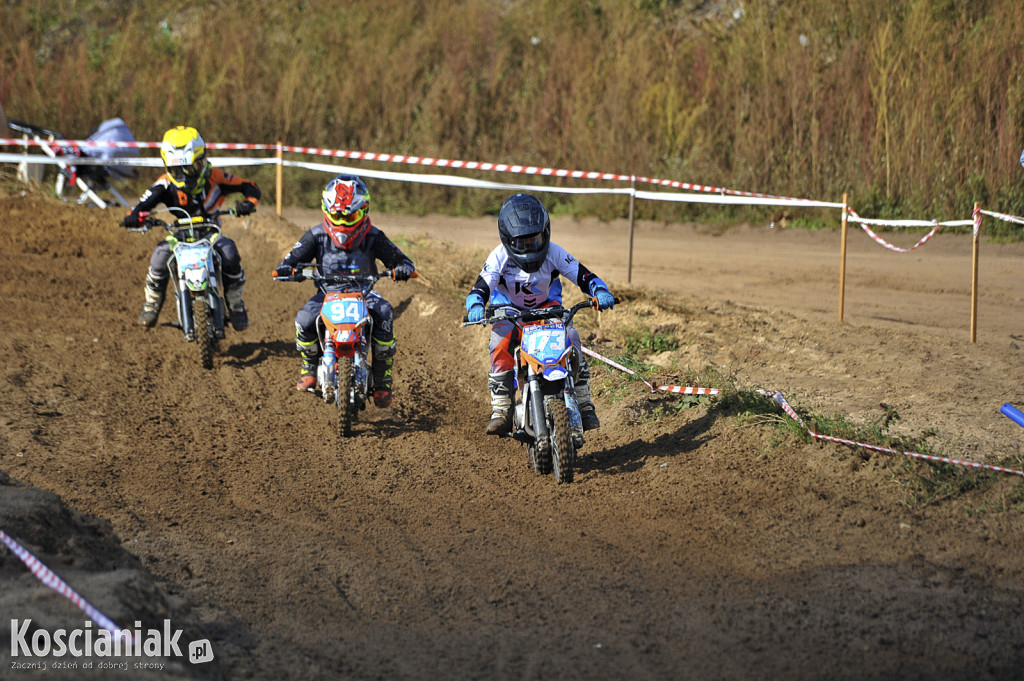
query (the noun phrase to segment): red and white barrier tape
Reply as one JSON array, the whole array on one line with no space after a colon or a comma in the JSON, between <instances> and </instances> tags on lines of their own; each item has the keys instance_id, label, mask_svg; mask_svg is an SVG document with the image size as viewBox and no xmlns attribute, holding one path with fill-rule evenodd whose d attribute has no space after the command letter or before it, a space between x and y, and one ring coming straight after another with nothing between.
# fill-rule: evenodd
<instances>
[{"instance_id":1,"label":"red and white barrier tape","mask_svg":"<svg viewBox=\"0 0 1024 681\"><path fill-rule=\"evenodd\" d=\"M371 161L410 164L458 169L516 173L552 177L646 183L720 195L717 199L684 194L665 194L655 193L651 196L636 196L658 200L672 200L688 202L735 203L762 205L802 205L812 207L842 207L840 203L777 196L664 179L641 177L606 172L573 170L517 164L456 160L439 158L285 145L229 143L207 143L209 149L252 150L268 150ZM113 142L82 140L54 140L53 144L94 148L159 148L159 142ZM0 145L39 146L41 142L20 138L0 139ZM124 161L124 165L145 165L137 162ZM267 163L277 163L275 159ZM727 195L734 200L726 200Z\"/></svg>"},{"instance_id":2,"label":"red and white barrier tape","mask_svg":"<svg viewBox=\"0 0 1024 681\"><path fill-rule=\"evenodd\" d=\"M940 222L935 220L930 221L916 220L891 220L869 219L863 218L847 206L849 221L859 223L864 231L875 241L886 248L897 252L906 253L914 250L923 245L935 235L942 226L961 226L976 225L976 220L960 220ZM868 224L894 226L931 226L932 230L910 248L901 248L886 241L869 228Z\"/></svg>"},{"instance_id":3,"label":"red and white barrier tape","mask_svg":"<svg viewBox=\"0 0 1024 681\"><path fill-rule=\"evenodd\" d=\"M631 189L614 190L607 193L630 193L641 199L695 203L712 203L758 205L782 205L811 207L842 208L842 203L788 197L664 179L595 171L570 170L528 165L458 160L429 157L274 144L228 143L207 143L208 149L277 151L370 161L410 164L467 170L479 170L565 178L644 183L687 190L701 194L648 192ZM40 140L24 138L0 138L0 145L66 147L78 153L81 148L159 148L160 143L81 140ZM866 220L847 207L853 222L898 226L935 226L932 232L909 249L902 249L886 242L865 226L865 231L877 242L894 251L907 252L917 248L933 236L939 226L972 224L968 221L943 222L912 220ZM85 158L60 158L69 164L99 165L160 166L162 162L153 158L126 159L122 158L100 159ZM232 158L218 160L224 165L256 165L281 163L279 159ZM24 158L11 158L6 154L0 154L0 162L22 162ZM1024 223L1023 219L989 213L994 216ZM980 225L980 215L975 215L975 235ZM323 166L315 169L334 171L334 166ZM581 193L606 193L592 190L576 190ZM299 167L312 167L302 164L284 162ZM556 190L548 187L549 191L572 191L564 188ZM514 189L516 185L499 185ZM434 184L451 184L438 181ZM539 189L530 185L527 189Z\"/></svg>"},{"instance_id":4,"label":"red and white barrier tape","mask_svg":"<svg viewBox=\"0 0 1024 681\"><path fill-rule=\"evenodd\" d=\"M979 209L980 213L990 216L1003 221L1015 223L1024 225L1024 218L1012 215Z\"/></svg>"},{"instance_id":5,"label":"red and white barrier tape","mask_svg":"<svg viewBox=\"0 0 1024 681\"><path fill-rule=\"evenodd\" d=\"M925 243L936 234L940 227L939 223L935 223L933 229L916 243L912 246L908 248L904 248L898 247L886 241L880 237L865 224L861 225L862 229L874 240L878 243L887 248L894 251L904 253L909 252L916 249Z\"/></svg>"},{"instance_id":6,"label":"red and white barrier tape","mask_svg":"<svg viewBox=\"0 0 1024 681\"><path fill-rule=\"evenodd\" d=\"M651 392L655 392L659 390L676 394L693 395L715 395L722 391L719 389L677 386L670 385L656 386L646 380L634 371L614 361L595 352L584 346L581 346L583 353L593 357L615 368L634 376L647 385Z\"/></svg>"},{"instance_id":7,"label":"red and white barrier tape","mask_svg":"<svg viewBox=\"0 0 1024 681\"><path fill-rule=\"evenodd\" d=\"M1024 471L968 461L930 455L914 452L900 451L893 449L820 434L809 429L801 418L778 391L756 390L758 394L769 396L792 418L804 428L811 437L819 439L891 454L899 454L909 457L961 466L1017 475L1024 477ZM638 378L653 392L657 390L680 394L705 395L714 395L720 393L720 389L673 386L655 386L641 377L636 372L585 347L581 347L584 353L620 370Z\"/></svg>"},{"instance_id":8,"label":"red and white barrier tape","mask_svg":"<svg viewBox=\"0 0 1024 681\"><path fill-rule=\"evenodd\" d=\"M61 594L80 609L96 624L116 636L121 635L127 640L131 640L131 632L120 628L109 618L89 603L79 594L30 552L2 530L0 530L0 541L8 547L28 568L42 583Z\"/></svg>"},{"instance_id":9,"label":"red and white barrier tape","mask_svg":"<svg viewBox=\"0 0 1024 681\"><path fill-rule=\"evenodd\" d=\"M1024 477L1024 471L980 463L899 450L857 442L837 437L820 434L810 430L784 397L777 391L765 391L759 390L758 393L769 396L792 418L805 428L810 436L814 438L891 454L899 454L909 457L961 466L1017 475Z\"/></svg>"}]
</instances>

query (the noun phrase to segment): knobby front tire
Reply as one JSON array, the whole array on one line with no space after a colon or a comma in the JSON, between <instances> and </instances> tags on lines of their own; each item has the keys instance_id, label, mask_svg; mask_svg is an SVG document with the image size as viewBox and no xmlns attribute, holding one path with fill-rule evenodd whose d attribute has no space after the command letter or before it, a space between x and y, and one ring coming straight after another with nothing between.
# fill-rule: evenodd
<instances>
[{"instance_id":1,"label":"knobby front tire","mask_svg":"<svg viewBox=\"0 0 1024 681\"><path fill-rule=\"evenodd\" d=\"M545 410L547 414L550 443L551 462L556 481L560 483L569 483L573 481L574 451L572 440L568 412L564 399L560 396L545 396Z\"/></svg>"},{"instance_id":2,"label":"knobby front tire","mask_svg":"<svg viewBox=\"0 0 1024 681\"><path fill-rule=\"evenodd\" d=\"M205 369L212 369L215 340L213 332L213 315L206 299L197 297L192 300L195 341L199 363Z\"/></svg>"},{"instance_id":3,"label":"knobby front tire","mask_svg":"<svg viewBox=\"0 0 1024 681\"><path fill-rule=\"evenodd\" d=\"M356 419L355 407L353 399L354 384L353 375L353 361L351 357L339 357L336 364L337 376L337 391L335 397L338 413L338 431L341 438L351 437Z\"/></svg>"}]
</instances>

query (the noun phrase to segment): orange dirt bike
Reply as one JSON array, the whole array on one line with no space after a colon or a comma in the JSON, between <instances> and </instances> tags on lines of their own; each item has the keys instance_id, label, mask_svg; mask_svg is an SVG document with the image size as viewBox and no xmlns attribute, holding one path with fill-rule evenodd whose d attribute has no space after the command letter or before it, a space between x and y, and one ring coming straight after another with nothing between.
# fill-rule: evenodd
<instances>
[{"instance_id":1,"label":"orange dirt bike","mask_svg":"<svg viewBox=\"0 0 1024 681\"><path fill-rule=\"evenodd\" d=\"M338 411L338 429L341 437L350 437L359 411L365 410L371 394L371 343L373 321L364 297L380 279L387 277L394 279L394 270L386 270L372 277L353 274L323 274L316 264L298 264L290 276L280 276L275 272L274 276L277 281L300 281L309 280L319 283L325 290L317 325L320 348L320 361L317 372L317 382L314 392L319 392L325 403L334 403Z\"/></svg>"},{"instance_id":2,"label":"orange dirt bike","mask_svg":"<svg viewBox=\"0 0 1024 681\"><path fill-rule=\"evenodd\" d=\"M587 308L597 308L597 299L588 299L568 309L558 306L523 311L513 307L491 307L486 310L484 319L478 322L470 322L463 316L463 326L510 321L516 326L520 335L520 342L514 353L515 367L515 386L518 390L518 400L514 400L512 437L525 445L533 470L542 474L554 472L557 483L568 483L573 481L576 454L584 444L583 427L574 387L580 360L569 338L567 327L577 312Z\"/></svg>"},{"instance_id":3,"label":"orange dirt bike","mask_svg":"<svg viewBox=\"0 0 1024 681\"><path fill-rule=\"evenodd\" d=\"M213 357L220 340L224 338L225 320L227 307L222 294L221 267L221 256L213 247L213 242L222 231L216 220L220 215L235 214L233 209L228 211L212 211L208 217L192 216L183 209L175 207L156 212L170 212L179 216L171 222L166 222L150 213L140 213L144 225L127 231L146 233L153 227L162 227L170 234L166 238L172 248L168 266L175 295L178 319L175 325L180 328L186 341L195 345L199 362L204 369L212 369Z\"/></svg>"}]
</instances>

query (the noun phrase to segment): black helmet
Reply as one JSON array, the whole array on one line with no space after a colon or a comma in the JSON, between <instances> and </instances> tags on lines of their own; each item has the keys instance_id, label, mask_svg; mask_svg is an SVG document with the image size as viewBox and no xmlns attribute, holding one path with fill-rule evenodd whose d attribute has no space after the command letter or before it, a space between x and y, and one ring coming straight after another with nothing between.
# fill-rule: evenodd
<instances>
[{"instance_id":1,"label":"black helmet","mask_svg":"<svg viewBox=\"0 0 1024 681\"><path fill-rule=\"evenodd\" d=\"M550 221L548 213L541 202L533 196L526 194L516 194L505 200L500 209L498 217L498 228L500 239L506 250L510 259L523 270L529 273L537 272L545 259L550 241Z\"/></svg>"}]
</instances>

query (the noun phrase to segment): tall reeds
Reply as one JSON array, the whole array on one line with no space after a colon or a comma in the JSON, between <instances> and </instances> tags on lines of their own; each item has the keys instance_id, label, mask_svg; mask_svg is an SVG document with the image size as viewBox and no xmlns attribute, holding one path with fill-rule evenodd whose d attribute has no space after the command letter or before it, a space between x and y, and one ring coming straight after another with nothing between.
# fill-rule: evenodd
<instances>
[{"instance_id":1,"label":"tall reeds","mask_svg":"<svg viewBox=\"0 0 1024 681\"><path fill-rule=\"evenodd\" d=\"M882 216L964 217L977 199L997 210L1024 213L1020 152L1024 144L1024 9L1018 0L958 3L906 0L721 2L717 12L697 11L709 3L600 1L382 0L372 3L309 0L141 2L67 0L55 4L16 0L0 4L0 97L7 115L81 136L106 117L123 116L140 139L155 140L171 124L197 125L210 141L267 142L529 164L660 177L761 192L835 200L848 191L859 210ZM499 194L389 184L384 205L401 210L474 212L493 209ZM551 197L558 209L620 215L617 199ZM677 217L684 206L646 202L637 207L645 217ZM314 186L322 179L312 176L294 182Z\"/></svg>"}]
</instances>

